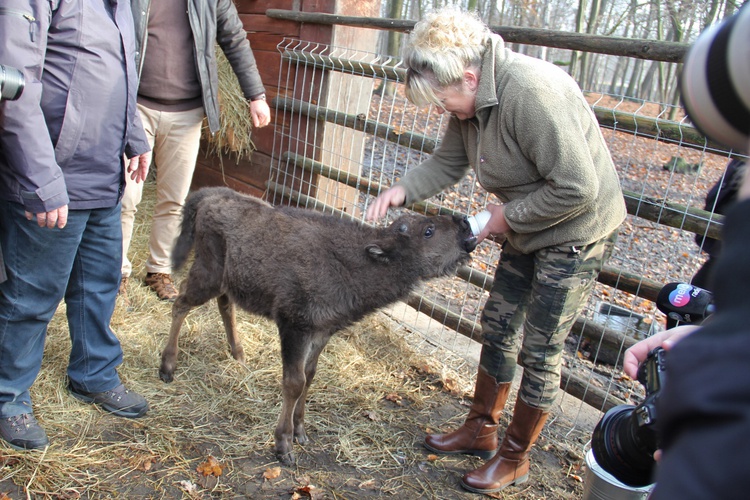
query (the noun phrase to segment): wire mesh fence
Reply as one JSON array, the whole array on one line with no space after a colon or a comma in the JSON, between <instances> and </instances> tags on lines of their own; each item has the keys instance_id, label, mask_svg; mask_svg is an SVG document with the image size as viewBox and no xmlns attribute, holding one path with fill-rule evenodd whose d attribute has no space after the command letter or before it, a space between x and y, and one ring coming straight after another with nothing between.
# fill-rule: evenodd
<instances>
[{"instance_id":1,"label":"wire mesh fence","mask_svg":"<svg viewBox=\"0 0 750 500\"><path fill-rule=\"evenodd\" d=\"M721 215L703 209L707 190L722 178L730 153L704 141L676 106L593 92L584 92L601 125L625 193L629 215L621 227L615 251L566 343L561 402L578 409L564 424L568 430L590 431L590 423L580 418L583 408L600 412L624 402L637 403L643 392L639 385L623 375L620 365L625 348L663 328L666 320L653 303L657 292L666 282L688 282L706 258L694 236L719 237ZM373 198L433 152L447 123L446 116L430 108L417 108L405 99L402 86L404 72L398 59L373 53L289 39L278 45L283 58L278 87L288 91L275 99L276 114L283 123L274 140L274 157L267 190L272 201L315 209L364 222L364 212ZM439 353L441 361L472 375L476 372L478 347L481 341L480 318L501 248L487 239L475 250L472 262L454 278L427 283L409 298L408 305L422 314L420 322L409 308L395 307L389 311L395 319L420 335L420 347ZM385 224L407 209L425 213L475 214L493 199L470 173L457 185L416 206L389 211Z\"/></svg>"}]
</instances>

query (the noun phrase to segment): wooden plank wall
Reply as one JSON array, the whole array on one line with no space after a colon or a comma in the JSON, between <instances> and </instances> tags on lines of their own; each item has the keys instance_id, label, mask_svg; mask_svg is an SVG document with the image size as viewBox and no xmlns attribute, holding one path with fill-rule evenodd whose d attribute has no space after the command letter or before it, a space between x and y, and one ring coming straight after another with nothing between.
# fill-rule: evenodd
<instances>
[{"instance_id":1,"label":"wooden plank wall","mask_svg":"<svg viewBox=\"0 0 750 500\"><path fill-rule=\"evenodd\" d=\"M265 11L270 8L297 10L304 12L335 13L336 0L234 0L251 44L267 94L272 113L272 124L266 127L252 132L252 139L257 149L252 155L251 159L237 159L236 155L225 155L221 159L214 155L207 154L208 144L203 144L199 156L192 184L193 189L204 186L227 185L237 190L259 196L263 195L270 171L274 134L283 120L276 116L272 100L276 95L287 95L293 92L294 88L279 88L279 82L287 82L287 78L279 73L281 55L276 46L286 37L326 44L331 44L333 30L332 26L271 19L265 16Z\"/></svg>"}]
</instances>

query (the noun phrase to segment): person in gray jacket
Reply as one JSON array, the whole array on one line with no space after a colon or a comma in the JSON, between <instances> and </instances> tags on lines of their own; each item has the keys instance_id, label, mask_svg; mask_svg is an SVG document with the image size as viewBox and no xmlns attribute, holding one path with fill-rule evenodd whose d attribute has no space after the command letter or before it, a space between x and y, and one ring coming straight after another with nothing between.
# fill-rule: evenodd
<instances>
[{"instance_id":1,"label":"person in gray jacket","mask_svg":"<svg viewBox=\"0 0 750 500\"><path fill-rule=\"evenodd\" d=\"M226 56L248 101L249 111L254 127L265 127L270 121L270 110L265 98L265 90L246 33L232 0L131 0L135 23L139 79L138 106L154 154L153 158L156 175L156 200L149 239L149 252L145 265L146 272L145 283L154 290L160 299L172 301L178 294L171 275L171 251L179 230L182 208L190 188L198 154L203 120L205 115L211 134L219 131L218 72L215 46L217 42ZM126 284L132 272L132 264L128 258L136 211L142 197L142 184L129 182L124 195L122 213L123 253L122 273L124 278L121 293L127 294Z\"/></svg>"},{"instance_id":2,"label":"person in gray jacket","mask_svg":"<svg viewBox=\"0 0 750 500\"><path fill-rule=\"evenodd\" d=\"M72 347L67 370L68 390L76 399L95 404L118 416L136 418L148 411L146 399L124 387L116 371L123 358L122 348L110 325L120 281L121 250L120 203L126 175L138 182L145 180L150 161L150 148L136 111L136 79L132 15L129 3L94 0L3 0L0 10L0 63L22 69L27 86L19 100L0 102L0 244L4 252L7 280L0 284L0 438L15 449L38 449L48 446L48 437L34 416L29 391L41 368L47 326L64 297Z\"/></svg>"},{"instance_id":3,"label":"person in gray jacket","mask_svg":"<svg viewBox=\"0 0 750 500\"><path fill-rule=\"evenodd\" d=\"M477 240L493 235L505 238L493 285L482 315L482 346L473 403L463 426L451 433L427 435L424 446L437 453L467 453L490 459L481 467L464 475L461 486L472 492L490 493L527 480L529 472L529 451L537 439L560 390L562 352L565 339L590 295L596 276L611 253L626 210L616 170L595 117L575 81L555 65L512 52L476 15L449 8L430 14L415 26L405 51L406 95L413 103L434 105L439 112L451 112L447 130L434 154L373 201L366 214L369 221L385 216L389 207L407 205L427 198L458 182L473 167L479 184L503 203L487 206L492 215ZM517 362L524 368L511 422L498 449L498 424L513 381Z\"/></svg>"}]
</instances>

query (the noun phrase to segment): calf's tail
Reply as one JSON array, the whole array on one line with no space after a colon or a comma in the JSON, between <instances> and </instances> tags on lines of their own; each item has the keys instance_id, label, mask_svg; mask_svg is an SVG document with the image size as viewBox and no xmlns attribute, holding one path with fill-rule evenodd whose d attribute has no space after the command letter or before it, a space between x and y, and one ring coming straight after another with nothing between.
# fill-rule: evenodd
<instances>
[{"instance_id":1,"label":"calf's tail","mask_svg":"<svg viewBox=\"0 0 750 500\"><path fill-rule=\"evenodd\" d=\"M181 231L176 241L171 255L172 265L173 269L178 270L184 265L194 244L196 219L199 203L212 192L207 189L201 189L190 194L187 198L182 213Z\"/></svg>"}]
</instances>

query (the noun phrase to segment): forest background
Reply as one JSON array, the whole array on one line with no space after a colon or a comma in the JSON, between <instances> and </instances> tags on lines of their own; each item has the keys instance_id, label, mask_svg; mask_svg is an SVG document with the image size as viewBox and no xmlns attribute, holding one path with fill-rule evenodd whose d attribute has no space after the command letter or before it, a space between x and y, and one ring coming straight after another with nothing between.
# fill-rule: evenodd
<instances>
[{"instance_id":1,"label":"forest background","mask_svg":"<svg viewBox=\"0 0 750 500\"><path fill-rule=\"evenodd\" d=\"M692 43L702 31L736 12L744 2L735 0L465 0L456 2L436 0L389 0L383 2L381 15L393 19L420 19L425 12L450 4L475 11L491 26L508 26L541 28L571 33L582 33L629 39L640 39L679 43ZM513 45L515 51L552 62L567 69L584 90L625 96L630 98L679 106L678 76L680 68L677 64L565 50L533 45ZM404 38L403 33L392 31L382 40L382 52L398 57Z\"/></svg>"}]
</instances>

